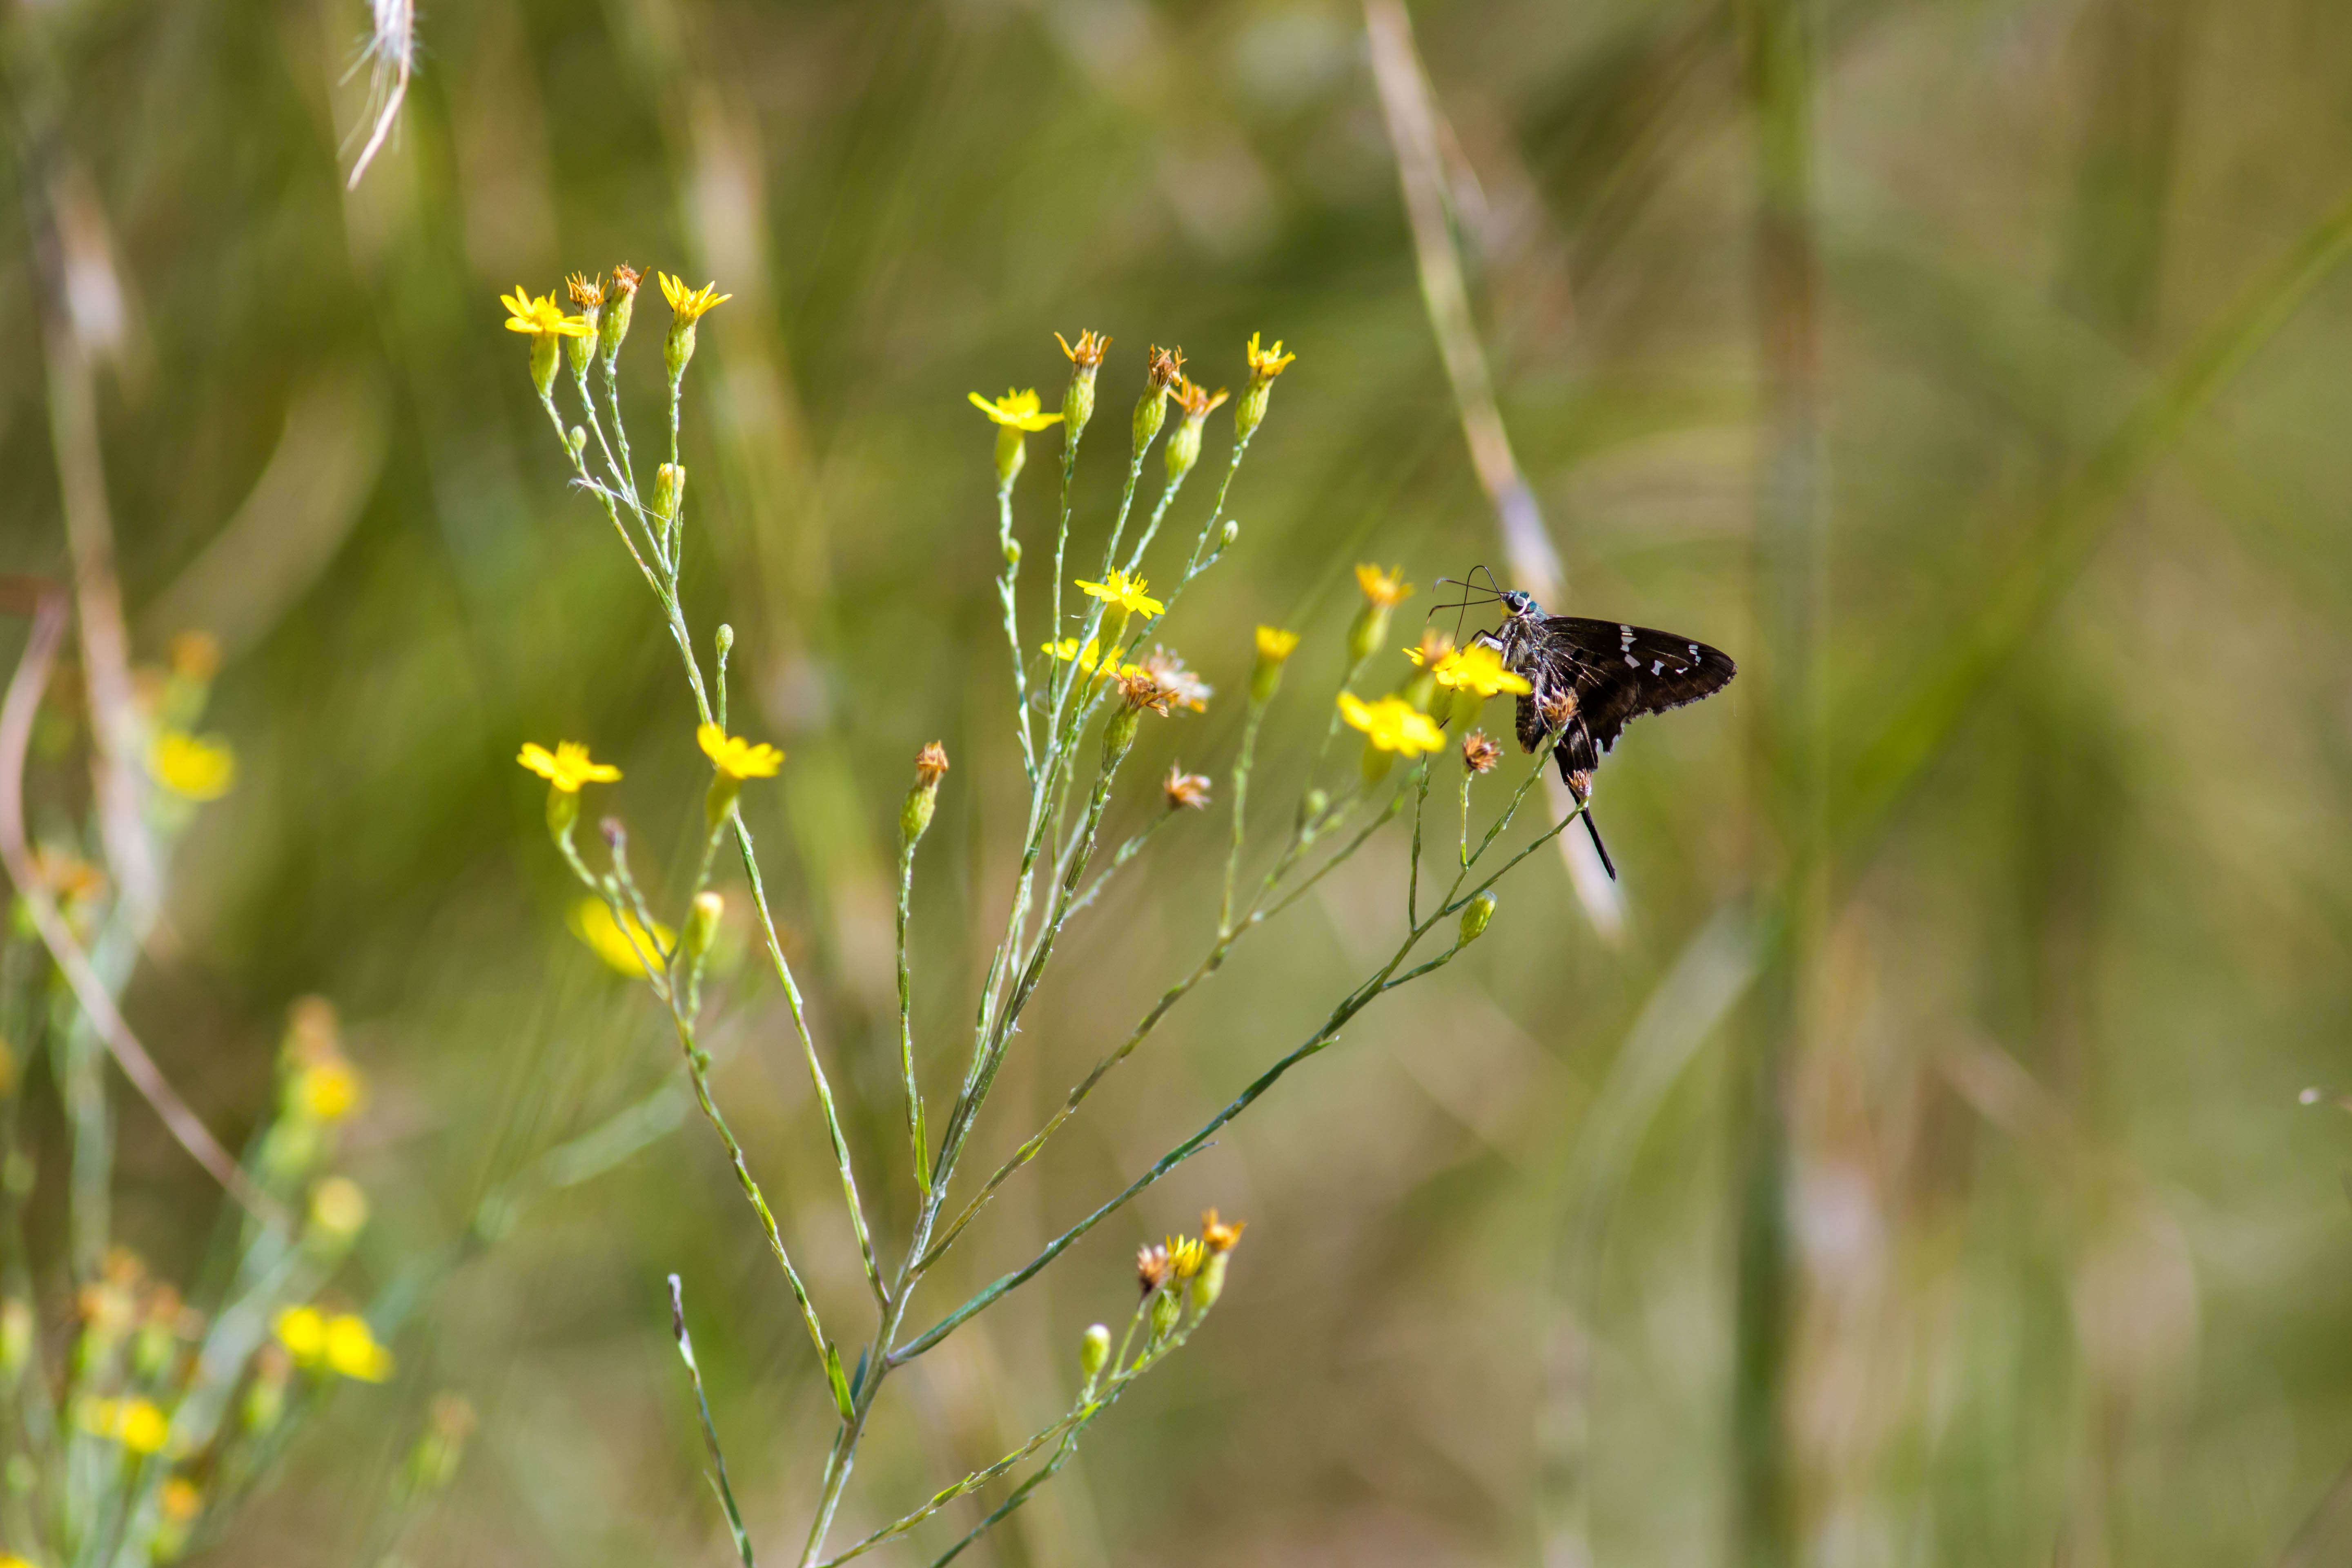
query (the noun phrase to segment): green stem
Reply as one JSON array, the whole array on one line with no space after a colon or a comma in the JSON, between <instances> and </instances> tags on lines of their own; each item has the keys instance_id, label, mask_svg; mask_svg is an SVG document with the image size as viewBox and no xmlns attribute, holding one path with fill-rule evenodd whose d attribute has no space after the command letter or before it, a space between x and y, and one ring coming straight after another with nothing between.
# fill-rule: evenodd
<instances>
[{"instance_id":1,"label":"green stem","mask_svg":"<svg viewBox=\"0 0 2352 1568\"><path fill-rule=\"evenodd\" d=\"M913 1171L919 1190L928 1198L931 1186L928 1163L928 1140L924 1126L924 1114L914 1065L911 1028L911 992L908 934L912 871L916 840L906 837L901 846L896 915L896 948L901 1067Z\"/></svg>"},{"instance_id":2,"label":"green stem","mask_svg":"<svg viewBox=\"0 0 2352 1568\"><path fill-rule=\"evenodd\" d=\"M714 1468L714 1479L744 1568L756 1568L753 1550L734 1496L701 1377L685 1321L680 1277L674 1273L668 1276L675 1340L692 1383L706 1447Z\"/></svg>"}]
</instances>

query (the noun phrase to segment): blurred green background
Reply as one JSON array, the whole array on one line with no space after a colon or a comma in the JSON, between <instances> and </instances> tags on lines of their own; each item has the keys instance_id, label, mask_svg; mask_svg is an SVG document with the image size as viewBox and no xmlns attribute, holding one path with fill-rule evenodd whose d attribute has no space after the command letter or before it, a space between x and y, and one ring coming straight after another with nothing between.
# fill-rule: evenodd
<instances>
[{"instance_id":1,"label":"blurred green background","mask_svg":"<svg viewBox=\"0 0 2352 1568\"><path fill-rule=\"evenodd\" d=\"M1741 661L1721 698L1635 727L1601 775L1622 930L1612 937L1546 855L1509 888L1493 930L1286 1082L1209 1152L891 1385L844 1521L862 1531L987 1459L1063 1407L1080 1330L1126 1309L1129 1253L1216 1204L1251 1225L1218 1317L977 1560L1003 1563L2066 1564L2352 1562L2352 288L2316 247L2352 184L2352 11L2341 0L1700 0L1416 4L1454 236L1517 457L1570 580L1559 609L1666 626ZM1152 811L1171 758L1222 775L1238 731L1250 627L1260 620L1309 635L1270 730L1276 801L1299 788L1298 739L1320 731L1358 561L1507 571L1417 277L1362 11L1337 2L606 0L431 6L396 142L347 195L360 6L18 0L4 13L14 199L0 209L0 570L65 576L32 234L54 214L78 331L102 358L101 428L135 651L202 626L229 655L211 718L242 758L173 867L169 911L129 1010L216 1128L251 1126L289 1003L331 997L375 1089L353 1135L377 1221L359 1278L395 1281L536 1155L651 1091L675 1062L659 1011L567 932L522 739L583 738L628 771L597 803L625 815L656 880L685 874L702 768L674 651L607 525L571 492L495 295L658 264L735 298L706 322L688 388L687 595L696 624L738 631L737 727L793 754L748 802L880 1224L895 1240L909 1217L890 1046L892 823L915 747L934 737L956 760L918 882L918 1021L929 1082L944 1093L1016 847L1017 763L992 579L990 437L969 391L1039 385L1050 405L1065 363L1050 331L1109 332L1097 441L1115 448L1148 342L1180 343L1212 386L1242 380L1241 344L1281 336L1298 357L1234 492L1242 541L1169 630L1221 690L1207 714L1152 730L1115 830ZM209 1560L334 1560L436 1388L464 1391L484 1419L458 1484L410 1554L437 1563L719 1563L730 1557L669 1336L662 1276L682 1275L739 1495L778 1560L796 1548L832 1423L821 1374L708 1129L696 1122L526 1213L511 1235L439 1280L400 1341L395 1384L347 1391L282 1484ZM937 1309L1028 1256L1296 1044L1388 938L1403 868L1391 842L1241 952L1008 1191L935 1289ZM995 1155L1025 1132L1206 942L1220 819L1190 820L1080 931L1026 1022L980 1142ZM749 963L720 985L719 1086L845 1336L867 1310L821 1135L774 985ZM215 1198L141 1109L125 1110L121 1225L164 1268L192 1258ZM652 301L625 370L641 450L652 445ZM1053 437L1020 495L1041 562ZM1080 478L1097 530L1117 478L1111 450Z\"/></svg>"}]
</instances>

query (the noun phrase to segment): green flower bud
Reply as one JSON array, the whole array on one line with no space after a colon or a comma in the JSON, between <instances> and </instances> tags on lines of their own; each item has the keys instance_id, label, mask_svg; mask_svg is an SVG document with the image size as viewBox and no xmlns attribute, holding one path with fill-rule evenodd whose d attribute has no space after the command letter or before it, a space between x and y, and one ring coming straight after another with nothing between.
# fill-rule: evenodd
<instances>
[{"instance_id":1,"label":"green flower bud","mask_svg":"<svg viewBox=\"0 0 2352 1568\"><path fill-rule=\"evenodd\" d=\"M1386 642L1391 616L1391 606L1368 600L1352 621L1348 634L1347 649L1350 665L1360 664Z\"/></svg>"},{"instance_id":2,"label":"green flower bud","mask_svg":"<svg viewBox=\"0 0 2352 1568\"><path fill-rule=\"evenodd\" d=\"M709 950L724 910L724 900L719 892L705 889L693 900L682 934L683 951L690 961L699 961Z\"/></svg>"},{"instance_id":3,"label":"green flower bud","mask_svg":"<svg viewBox=\"0 0 2352 1568\"><path fill-rule=\"evenodd\" d=\"M1221 1251L1211 1251L1200 1273L1191 1282L1188 1293L1191 1308L1196 1319L1212 1309L1221 1295L1225 1282L1227 1255Z\"/></svg>"},{"instance_id":4,"label":"green flower bud","mask_svg":"<svg viewBox=\"0 0 2352 1568\"><path fill-rule=\"evenodd\" d=\"M683 465L663 463L656 471L653 509L654 515L667 530L678 521L688 474Z\"/></svg>"},{"instance_id":5,"label":"green flower bud","mask_svg":"<svg viewBox=\"0 0 2352 1568\"><path fill-rule=\"evenodd\" d=\"M1009 567L1017 567L1022 558L1022 548L1017 541L1007 538L1003 542L1003 555L1005 564Z\"/></svg>"},{"instance_id":6,"label":"green flower bud","mask_svg":"<svg viewBox=\"0 0 2352 1568\"><path fill-rule=\"evenodd\" d=\"M1157 437L1164 423L1166 397L1162 390L1153 389L1147 391L1138 403L1132 419L1133 450L1139 458Z\"/></svg>"},{"instance_id":7,"label":"green flower bud","mask_svg":"<svg viewBox=\"0 0 2352 1568\"><path fill-rule=\"evenodd\" d=\"M1491 892L1481 892L1464 908L1460 917L1458 942L1460 945L1466 945L1479 937L1486 928L1496 908L1496 900Z\"/></svg>"},{"instance_id":8,"label":"green flower bud","mask_svg":"<svg viewBox=\"0 0 2352 1568\"><path fill-rule=\"evenodd\" d=\"M1108 1327L1097 1322L1086 1330L1081 1341L1080 1358L1081 1369L1087 1384L1090 1388L1107 1363L1111 1347L1111 1337Z\"/></svg>"},{"instance_id":9,"label":"green flower bud","mask_svg":"<svg viewBox=\"0 0 2352 1568\"><path fill-rule=\"evenodd\" d=\"M715 646L719 658L723 660L731 651L736 637L730 624L721 623L715 631Z\"/></svg>"},{"instance_id":10,"label":"green flower bud","mask_svg":"<svg viewBox=\"0 0 2352 1568\"><path fill-rule=\"evenodd\" d=\"M950 766L943 746L936 741L923 747L917 757L917 782L908 793L902 808L900 824L903 842L910 848L926 832L933 817L940 782Z\"/></svg>"},{"instance_id":11,"label":"green flower bud","mask_svg":"<svg viewBox=\"0 0 2352 1568\"><path fill-rule=\"evenodd\" d=\"M1236 405L1235 425L1237 440L1247 441L1263 419L1269 398L1271 383L1253 380L1244 389Z\"/></svg>"},{"instance_id":12,"label":"green flower bud","mask_svg":"<svg viewBox=\"0 0 2352 1568\"><path fill-rule=\"evenodd\" d=\"M1000 487L1011 487L1025 461L1024 433L1015 425L1000 425L997 429L995 466Z\"/></svg>"},{"instance_id":13,"label":"green flower bud","mask_svg":"<svg viewBox=\"0 0 2352 1568\"><path fill-rule=\"evenodd\" d=\"M582 463L587 438L587 435L583 426L573 425L565 437L565 446L575 466ZM566 342L577 342L584 340L566 339Z\"/></svg>"},{"instance_id":14,"label":"green flower bud","mask_svg":"<svg viewBox=\"0 0 2352 1568\"><path fill-rule=\"evenodd\" d=\"M1121 703L1114 709L1106 724L1103 740L1102 765L1107 770L1116 767L1131 746L1138 730L1141 710L1130 704Z\"/></svg>"},{"instance_id":15,"label":"green flower bud","mask_svg":"<svg viewBox=\"0 0 2352 1568\"><path fill-rule=\"evenodd\" d=\"M575 379L584 377L599 340L593 332L586 336L567 336L563 342L567 362ZM600 311L595 305L583 305L580 313L592 329L598 325Z\"/></svg>"},{"instance_id":16,"label":"green flower bud","mask_svg":"<svg viewBox=\"0 0 2352 1568\"><path fill-rule=\"evenodd\" d=\"M1086 424L1089 421L1096 405L1096 380L1101 362L1110 339L1089 331L1082 331L1079 341L1074 345L1055 333L1073 366L1072 380L1066 393L1063 406L1066 449L1074 452Z\"/></svg>"},{"instance_id":17,"label":"green flower bud","mask_svg":"<svg viewBox=\"0 0 2352 1568\"><path fill-rule=\"evenodd\" d=\"M1237 520L1228 519L1223 525L1221 534L1220 552L1230 547L1238 541L1239 526Z\"/></svg>"},{"instance_id":18,"label":"green flower bud","mask_svg":"<svg viewBox=\"0 0 2352 1568\"><path fill-rule=\"evenodd\" d=\"M1182 1310L1182 1300L1177 1290L1168 1288L1156 1296L1150 1308L1150 1331L1154 1342L1164 1339L1176 1326Z\"/></svg>"},{"instance_id":19,"label":"green flower bud","mask_svg":"<svg viewBox=\"0 0 2352 1568\"><path fill-rule=\"evenodd\" d=\"M1195 464L1200 454L1202 433L1202 422L1188 416L1170 438L1164 451L1167 476L1171 484L1181 480Z\"/></svg>"}]
</instances>

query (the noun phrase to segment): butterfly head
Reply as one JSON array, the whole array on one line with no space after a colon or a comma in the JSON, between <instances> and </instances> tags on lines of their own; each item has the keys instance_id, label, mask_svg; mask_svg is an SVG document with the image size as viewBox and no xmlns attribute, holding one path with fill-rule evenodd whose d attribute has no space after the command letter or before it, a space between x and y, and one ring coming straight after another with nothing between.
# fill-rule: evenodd
<instances>
[{"instance_id":1,"label":"butterfly head","mask_svg":"<svg viewBox=\"0 0 2352 1568\"><path fill-rule=\"evenodd\" d=\"M1531 595L1522 591L1512 590L1504 592L1500 596L1501 603L1507 614L1516 617L1534 613L1539 613Z\"/></svg>"}]
</instances>

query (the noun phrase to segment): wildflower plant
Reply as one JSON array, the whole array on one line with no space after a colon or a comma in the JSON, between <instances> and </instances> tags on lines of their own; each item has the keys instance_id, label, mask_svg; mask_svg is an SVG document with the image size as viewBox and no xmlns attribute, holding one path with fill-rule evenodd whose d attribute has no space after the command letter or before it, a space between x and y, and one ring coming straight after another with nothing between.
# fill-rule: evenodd
<instances>
[{"instance_id":1,"label":"wildflower plant","mask_svg":"<svg viewBox=\"0 0 2352 1568\"><path fill-rule=\"evenodd\" d=\"M1410 587L1398 569L1358 568L1364 605L1347 633L1339 685L1275 734L1314 742L1312 777L1321 778L1343 728L1362 733L1360 763L1306 789L1270 831L1251 829L1249 789L1260 741L1301 637L1267 626L1239 651L1244 722L1221 804L1205 773L1128 780L1125 768L1142 727L1204 710L1216 692L1168 642L1179 604L1238 541L1226 502L1291 353L1252 338L1223 470L1200 521L1163 546L1160 536L1202 457L1207 417L1230 398L1191 379L1181 350L1150 349L1117 504L1098 521L1073 518L1073 483L1110 341L1090 331L1060 341L1071 374L1057 412L1034 389L970 396L992 435L1000 619L1013 700L1006 718L1026 785L1017 863L965 1039L951 1043L961 1073L942 1109L922 1090L951 1044L917 1035L909 929L918 855L952 770L938 742L923 747L898 815L896 1109L906 1148L898 1170L856 1169L829 1069L773 914L746 805L793 780L782 752L730 730L727 672L732 631L698 637L679 594L679 556L689 534L679 438L684 374L698 321L728 297L662 279L674 314L665 350L668 459L652 478L635 471L614 372L636 275L620 268L612 285L574 286L595 351L573 353L568 412L544 364L554 336L586 339L522 291L507 302L517 330L534 333L528 371L579 489L594 500L657 604L683 665L695 742L713 769L677 908L659 911L628 858L625 825L607 816L599 856L576 842L580 792L621 782L572 742L526 746L519 761L549 785L547 818L557 850L585 893L572 922L617 970L638 975L669 1019L697 1103L728 1156L829 1390L836 1424L798 1563L835 1565L905 1537L943 1510L1003 1479L1008 1489L935 1560L946 1563L1059 1472L1086 1433L1134 1382L1185 1346L1220 1299L1243 1226L1205 1214L1201 1234L1145 1246L1138 1259L1139 1299L1120 1332L1098 1324L1081 1336L1067 1407L1024 1443L844 1546L831 1542L881 1387L1151 1188L1381 997L1447 964L1484 931L1495 910L1494 886L1574 816L1531 836L1510 832L1549 759L1549 740L1473 834L1472 789L1496 762L1483 735L1452 757L1442 727L1467 730L1489 697L1527 688L1487 658L1432 647L1384 694L1359 695ZM1332 1003L1321 1024L1242 1088L1229 1104L1035 1253L946 1311L915 1310L928 1279L988 1205L1232 952L1410 812L1404 930L1388 957ZM1000 1072L1071 924L1172 824L1195 822L1223 803L1228 809L1219 913L1196 958L994 1170L976 1179L968 1157ZM721 854L739 863L751 924L784 1000L824 1125L869 1301L817 1301L715 1095L701 1033L706 958L722 906ZM1034 533L1050 541L1050 580L1024 590L1014 500L1030 438L1059 434L1059 498ZM1450 873L1422 888L1424 812L1433 779L1448 767L1460 773L1460 831ZM756 1555L727 1474L675 1278L672 1326L694 1388L716 1485L743 1563ZM864 1196L878 1182L906 1183L912 1219L895 1236L870 1226ZM1104 830L1115 797L1132 792L1147 824L1112 847ZM1153 445L1163 448L1157 498L1138 505Z\"/></svg>"},{"instance_id":2,"label":"wildflower plant","mask_svg":"<svg viewBox=\"0 0 2352 1568\"><path fill-rule=\"evenodd\" d=\"M0 706L0 855L14 891L0 938L0 1543L6 1563L147 1568L208 1544L283 1460L297 1432L343 1384L384 1383L397 1371L383 1307L364 1308L347 1295L346 1265L370 1217L367 1194L338 1164L343 1130L366 1106L366 1081L344 1051L334 1009L319 997L295 1004L279 1048L274 1102L239 1153L231 1154L182 1100L124 1020L118 1001L157 914L160 880L205 806L236 788L236 755L226 740L196 732L220 659L212 639L193 633L174 640L165 667L133 670L130 740L141 764L135 816L126 824L77 809L70 734L96 734L94 716L47 688L65 621L62 595L37 598L31 637ZM188 1282L164 1278L116 1240L112 1200L117 1095L108 1058L225 1192L224 1218ZM550 778L572 780L587 758L541 752ZM54 742L27 755L37 719L48 722ZM155 879L141 889L125 865L145 865ZM44 1094L54 1099L54 1118L33 1108Z\"/></svg>"}]
</instances>

